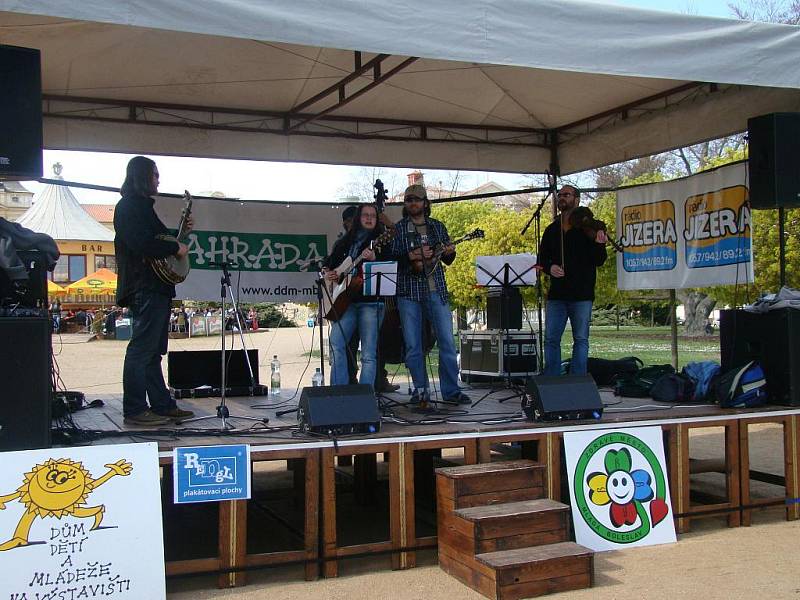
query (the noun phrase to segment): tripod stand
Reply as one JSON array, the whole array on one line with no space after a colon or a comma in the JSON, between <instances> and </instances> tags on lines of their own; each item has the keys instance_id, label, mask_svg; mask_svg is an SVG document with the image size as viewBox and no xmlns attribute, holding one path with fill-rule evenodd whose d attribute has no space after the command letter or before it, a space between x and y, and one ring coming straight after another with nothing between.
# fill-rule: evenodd
<instances>
[{"instance_id":1,"label":"tripod stand","mask_svg":"<svg viewBox=\"0 0 800 600\"><path fill-rule=\"evenodd\" d=\"M223 273L220 282L221 316L221 350L220 403L216 408L216 415L211 415L196 417L179 422L187 423L216 418L221 419L223 429L235 429L232 425L228 423L228 419L238 419L254 421L267 424L269 420L265 418L260 418L236 415L231 415L226 404L226 395L227 391L226 372L227 360L225 314L226 296L229 296L234 312L236 323L239 331L244 352L244 357L249 371L252 394L255 384L255 380L243 334L243 327L240 316L238 304L234 296L231 285L230 274L228 270L229 262L221 262L214 265L221 267Z\"/></svg>"}]
</instances>

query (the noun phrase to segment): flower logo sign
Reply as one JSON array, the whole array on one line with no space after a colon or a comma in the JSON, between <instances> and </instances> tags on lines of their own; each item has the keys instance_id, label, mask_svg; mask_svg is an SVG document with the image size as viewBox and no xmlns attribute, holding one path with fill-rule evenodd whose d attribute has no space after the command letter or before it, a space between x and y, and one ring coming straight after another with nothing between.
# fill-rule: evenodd
<instances>
[{"instance_id":1,"label":"flower logo sign","mask_svg":"<svg viewBox=\"0 0 800 600\"><path fill-rule=\"evenodd\" d=\"M669 497L661 432L658 427L606 432L565 433L565 441L576 535L579 543L596 550L616 549L636 545L648 545L675 541L674 525Z\"/></svg>"}]
</instances>

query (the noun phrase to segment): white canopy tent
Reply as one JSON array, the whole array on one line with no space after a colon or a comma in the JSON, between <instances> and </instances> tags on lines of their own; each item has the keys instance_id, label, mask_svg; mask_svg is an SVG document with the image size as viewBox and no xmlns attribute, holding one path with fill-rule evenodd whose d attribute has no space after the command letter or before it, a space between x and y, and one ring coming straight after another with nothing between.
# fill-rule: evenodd
<instances>
[{"instance_id":1,"label":"white canopy tent","mask_svg":"<svg viewBox=\"0 0 800 600\"><path fill-rule=\"evenodd\" d=\"M0 0L1 43L42 49L45 140L46 148L289 161L528 172L558 169L563 175L745 130L750 116L777 111L800 111L800 27L678 15L572 0L407 0L391 3L348 0L80 0Z\"/></svg>"}]
</instances>

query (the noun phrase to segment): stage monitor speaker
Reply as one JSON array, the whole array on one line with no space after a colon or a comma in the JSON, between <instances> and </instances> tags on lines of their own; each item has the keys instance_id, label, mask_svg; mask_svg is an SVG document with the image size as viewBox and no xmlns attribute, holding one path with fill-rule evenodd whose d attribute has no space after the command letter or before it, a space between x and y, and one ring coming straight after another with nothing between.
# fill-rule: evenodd
<instances>
[{"instance_id":1,"label":"stage monitor speaker","mask_svg":"<svg viewBox=\"0 0 800 600\"><path fill-rule=\"evenodd\" d=\"M21 450L50 447L52 387L51 382L51 323L47 317L1 317L0 322L0 380L4 389L0 400L0 451Z\"/></svg>"},{"instance_id":2,"label":"stage monitor speaker","mask_svg":"<svg viewBox=\"0 0 800 600\"><path fill-rule=\"evenodd\" d=\"M361 434L374 433L380 430L380 416L373 386L365 384L307 387L303 388L299 402L298 419L302 430L327 435Z\"/></svg>"},{"instance_id":3,"label":"stage monitor speaker","mask_svg":"<svg viewBox=\"0 0 800 600\"><path fill-rule=\"evenodd\" d=\"M542 376L534 377L527 383L527 393L523 396L522 407L529 420L543 420L547 421L562 420L600 419L603 412L603 404L596 385L591 375L566 375L562 376Z\"/></svg>"},{"instance_id":4,"label":"stage monitor speaker","mask_svg":"<svg viewBox=\"0 0 800 600\"><path fill-rule=\"evenodd\" d=\"M781 405L800 406L800 311L789 308L763 313L754 313L742 310L720 310L720 333L721 367L723 372L742 366L752 360L757 360L764 370L770 402Z\"/></svg>"},{"instance_id":5,"label":"stage monitor speaker","mask_svg":"<svg viewBox=\"0 0 800 600\"><path fill-rule=\"evenodd\" d=\"M749 153L749 195L751 207L755 209L771 209L781 207L800 207L800 113L774 113L748 119Z\"/></svg>"},{"instance_id":6,"label":"stage monitor speaker","mask_svg":"<svg viewBox=\"0 0 800 600\"><path fill-rule=\"evenodd\" d=\"M18 305L22 307L47 309L48 305L46 264L44 258L38 250L19 250L17 254L28 272L27 287L24 296L18 296L12 287L12 283L5 272L0 268L0 304L7 305Z\"/></svg>"},{"instance_id":7,"label":"stage monitor speaker","mask_svg":"<svg viewBox=\"0 0 800 600\"><path fill-rule=\"evenodd\" d=\"M201 351L169 351L168 356L168 386L175 389L192 389L208 386L212 388L221 388L221 350L203 350ZM227 367L226 374L226 388L237 387L249 387L251 383L250 376L243 350L228 350L226 354ZM248 354L253 372L254 384L259 384L259 362L257 349L249 349Z\"/></svg>"},{"instance_id":8,"label":"stage monitor speaker","mask_svg":"<svg viewBox=\"0 0 800 600\"><path fill-rule=\"evenodd\" d=\"M515 287L490 287L487 296L487 329L517 330L522 329L522 318L523 306L522 297L519 288Z\"/></svg>"},{"instance_id":9,"label":"stage monitor speaker","mask_svg":"<svg viewBox=\"0 0 800 600\"><path fill-rule=\"evenodd\" d=\"M41 69L39 50L4 45L0 45L0 126L0 180L33 180L41 178L43 174L43 156Z\"/></svg>"}]
</instances>

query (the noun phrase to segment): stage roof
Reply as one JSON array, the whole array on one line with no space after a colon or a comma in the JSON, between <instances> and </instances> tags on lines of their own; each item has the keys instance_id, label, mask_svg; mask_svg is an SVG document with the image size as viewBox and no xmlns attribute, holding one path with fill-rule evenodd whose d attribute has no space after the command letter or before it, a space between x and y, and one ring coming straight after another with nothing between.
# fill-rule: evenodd
<instances>
[{"instance_id":1,"label":"stage roof","mask_svg":"<svg viewBox=\"0 0 800 600\"><path fill-rule=\"evenodd\" d=\"M0 38L3 43L42 49L46 148L270 160L542 173L551 165L551 150L557 146L560 171L565 174L633 158L745 130L748 117L775 111L800 111L800 31L798 27L681 15L574 0L406 0L392 3L346 0L80 0L0 0Z\"/></svg>"}]
</instances>

